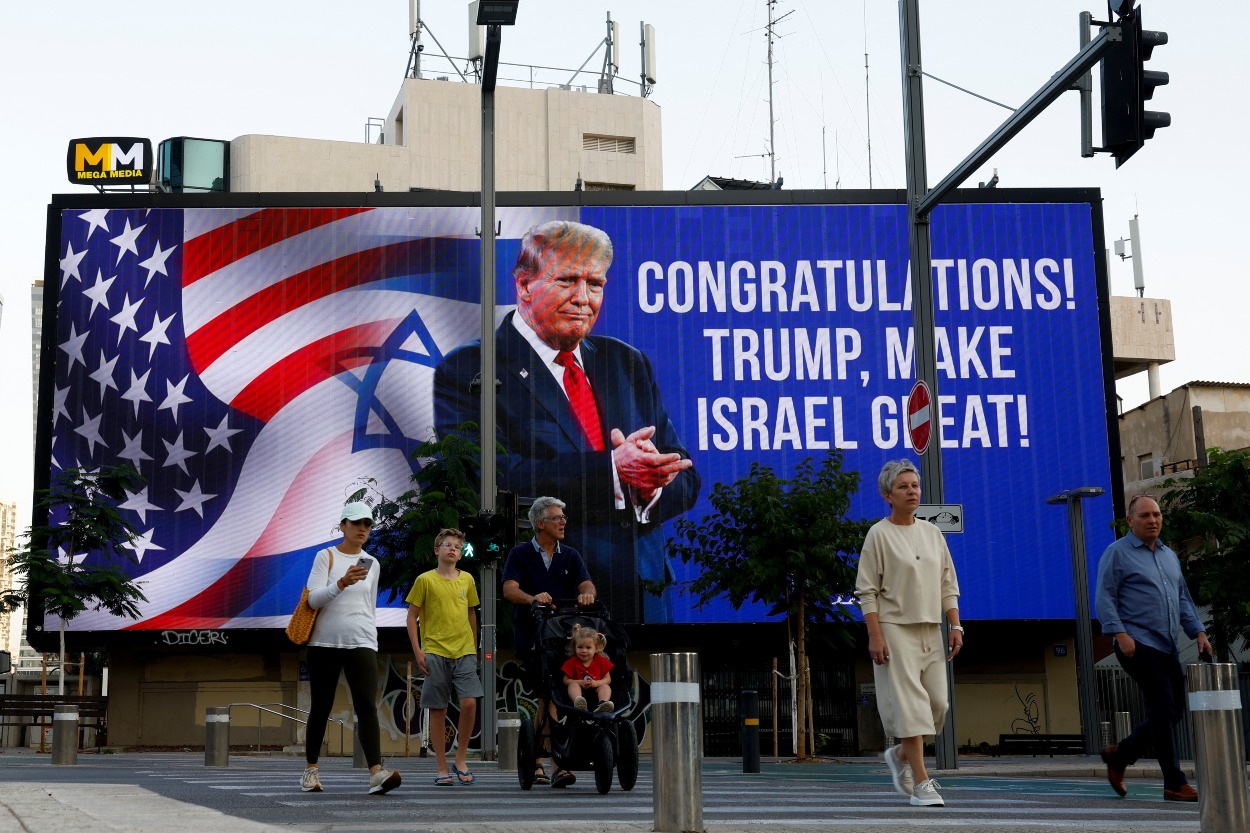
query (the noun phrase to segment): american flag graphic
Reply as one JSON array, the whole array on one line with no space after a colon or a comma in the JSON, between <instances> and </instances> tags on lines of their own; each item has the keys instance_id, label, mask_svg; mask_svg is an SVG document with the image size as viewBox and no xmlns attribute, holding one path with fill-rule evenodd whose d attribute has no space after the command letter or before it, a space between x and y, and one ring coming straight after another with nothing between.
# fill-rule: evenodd
<instances>
[{"instance_id":1,"label":"american flag graphic","mask_svg":"<svg viewBox=\"0 0 1250 833\"><path fill-rule=\"evenodd\" d=\"M431 372L444 353L479 335L477 209L262 208L96 209L63 211L52 418L51 470L130 462L147 478L147 486L121 504L140 536L129 546L138 562L131 568L148 599L137 622L87 610L67 624L71 630L284 627L318 548L338 541L337 512L349 493L372 481L374 495L396 496L410 485L412 447L432 434ZM379 610L379 625L402 625L402 610Z\"/></svg>"}]
</instances>

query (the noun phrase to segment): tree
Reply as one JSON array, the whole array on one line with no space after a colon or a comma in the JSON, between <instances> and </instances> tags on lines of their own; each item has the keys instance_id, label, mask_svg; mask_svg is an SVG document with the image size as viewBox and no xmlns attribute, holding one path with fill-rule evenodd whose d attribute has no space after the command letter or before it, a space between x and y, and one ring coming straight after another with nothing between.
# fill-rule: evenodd
<instances>
[{"instance_id":1,"label":"tree","mask_svg":"<svg viewBox=\"0 0 1250 833\"><path fill-rule=\"evenodd\" d=\"M1169 491L1160 498L1165 516L1164 536L1175 543L1196 603L1210 605L1212 620L1210 629L1214 648L1227 660L1230 645L1238 638L1250 640L1250 518L1246 515L1250 502L1250 450L1226 451L1210 449L1208 465L1198 469L1188 478L1171 478L1163 484Z\"/></svg>"},{"instance_id":2,"label":"tree","mask_svg":"<svg viewBox=\"0 0 1250 833\"><path fill-rule=\"evenodd\" d=\"M405 596L419 574L435 566L434 537L441 529L458 527L462 516L476 514L479 508L478 475L480 464L480 446L475 437L478 427L470 422L439 439L432 439L417 446L412 456L423 464L410 478L414 487L392 500L386 498L375 507L375 527L369 542L369 551L377 556L380 564L379 588L390 591L389 600Z\"/></svg>"},{"instance_id":3,"label":"tree","mask_svg":"<svg viewBox=\"0 0 1250 833\"><path fill-rule=\"evenodd\" d=\"M121 558L137 564L139 560L126 547L138 534L122 516L117 506L128 493L136 493L146 481L134 468L124 465L90 471L80 468L65 469L43 493L36 506L46 511L47 523L33 526L22 536L26 544L9 552L10 569L22 579L20 588L8 591L0 599L0 607L10 611L24 604L31 613L53 613L60 619L60 646L61 668L59 693L64 693L65 623L88 608L130 618L139 617L138 603L147 600L136 582L116 562ZM99 556L87 564L88 556Z\"/></svg>"},{"instance_id":4,"label":"tree","mask_svg":"<svg viewBox=\"0 0 1250 833\"><path fill-rule=\"evenodd\" d=\"M772 469L755 462L748 476L731 484L717 483L709 499L716 512L697 522L682 518L675 523L675 537L668 541L669 551L686 563L696 563L702 572L683 589L697 598L698 608L723 595L737 610L748 600L767 604L771 615L785 615L788 643L797 642L797 685L799 703L797 748L800 760L807 756L805 712L811 711L811 696L807 686L806 630L809 623L849 620L844 599L854 588L858 552L871 522L847 518L851 498L859 486L860 474L844 470L841 450L833 450L818 465L810 458L800 462L791 480L780 479Z\"/></svg>"}]
</instances>

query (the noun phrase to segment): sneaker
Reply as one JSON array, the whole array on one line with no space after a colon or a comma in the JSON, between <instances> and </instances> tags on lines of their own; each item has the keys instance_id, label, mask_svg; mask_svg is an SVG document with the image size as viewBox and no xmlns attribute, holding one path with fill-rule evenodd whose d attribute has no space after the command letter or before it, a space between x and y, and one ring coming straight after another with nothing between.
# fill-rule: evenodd
<instances>
[{"instance_id":1,"label":"sneaker","mask_svg":"<svg viewBox=\"0 0 1250 833\"><path fill-rule=\"evenodd\" d=\"M900 794L906 796L912 796L914 789L914 778L911 766L901 757L899 744L887 749L884 754L884 759L888 766L892 777L894 789Z\"/></svg>"},{"instance_id":2,"label":"sneaker","mask_svg":"<svg viewBox=\"0 0 1250 833\"><path fill-rule=\"evenodd\" d=\"M324 790L319 779L319 771L317 767L308 767L303 774L301 782L301 790L307 792L320 792Z\"/></svg>"},{"instance_id":3,"label":"sneaker","mask_svg":"<svg viewBox=\"0 0 1250 833\"><path fill-rule=\"evenodd\" d=\"M587 701L584 696L580 696L575 697L573 701L573 706L577 709L585 711L587 708Z\"/></svg>"},{"instance_id":4,"label":"sneaker","mask_svg":"<svg viewBox=\"0 0 1250 833\"><path fill-rule=\"evenodd\" d=\"M399 771L389 770L383 768L372 774L370 778L369 794L384 794L400 786L402 779Z\"/></svg>"},{"instance_id":5,"label":"sneaker","mask_svg":"<svg viewBox=\"0 0 1250 833\"><path fill-rule=\"evenodd\" d=\"M593 713L603 713L612 712L615 707L613 701L610 700L599 703Z\"/></svg>"},{"instance_id":6,"label":"sneaker","mask_svg":"<svg viewBox=\"0 0 1250 833\"><path fill-rule=\"evenodd\" d=\"M930 778L915 785L909 803L915 806L944 806L944 801L939 793L940 785L936 780Z\"/></svg>"}]
</instances>

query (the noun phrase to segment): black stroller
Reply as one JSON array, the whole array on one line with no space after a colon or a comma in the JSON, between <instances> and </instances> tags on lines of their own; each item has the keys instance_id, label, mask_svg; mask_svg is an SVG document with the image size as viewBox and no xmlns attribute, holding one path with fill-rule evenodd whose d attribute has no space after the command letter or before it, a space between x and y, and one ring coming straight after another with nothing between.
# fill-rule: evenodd
<instances>
[{"instance_id":1,"label":"black stroller","mask_svg":"<svg viewBox=\"0 0 1250 833\"><path fill-rule=\"evenodd\" d=\"M517 771L521 788L529 791L535 780L535 762L539 738L549 733L553 759L558 767L571 771L593 769L598 793L605 794L610 791L614 767L621 790L632 791L637 779L639 762L638 741L627 716L634 706L630 691L633 674L627 663L629 639L623 627L612 622L608 611L600 603L585 609L568 602L558 601L555 611L535 604L535 654L541 677L539 692L547 692L556 712L555 719L548 713L537 714L537 725L523 709L517 748ZM613 665L611 691L615 708L610 712L594 713L575 708L563 683L561 668L568 656L569 637L575 625L592 628L604 634L608 641L606 653Z\"/></svg>"}]
</instances>

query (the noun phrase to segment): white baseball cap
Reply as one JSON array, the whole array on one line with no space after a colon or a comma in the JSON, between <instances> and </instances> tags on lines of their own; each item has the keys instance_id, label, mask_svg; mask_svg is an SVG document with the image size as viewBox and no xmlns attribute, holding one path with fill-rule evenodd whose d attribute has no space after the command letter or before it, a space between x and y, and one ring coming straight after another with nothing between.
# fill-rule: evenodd
<instances>
[{"instance_id":1,"label":"white baseball cap","mask_svg":"<svg viewBox=\"0 0 1250 833\"><path fill-rule=\"evenodd\" d=\"M367 504L363 502L352 502L345 505L342 509L341 516L341 520L348 520L352 521L361 520L367 518L373 520L373 515L372 508Z\"/></svg>"}]
</instances>

